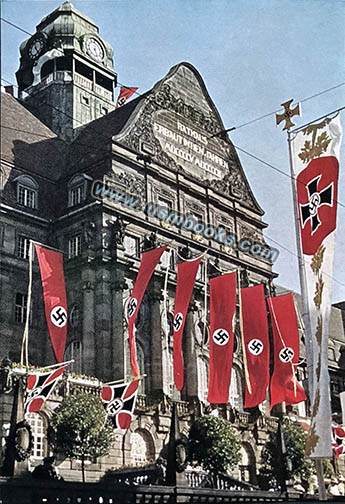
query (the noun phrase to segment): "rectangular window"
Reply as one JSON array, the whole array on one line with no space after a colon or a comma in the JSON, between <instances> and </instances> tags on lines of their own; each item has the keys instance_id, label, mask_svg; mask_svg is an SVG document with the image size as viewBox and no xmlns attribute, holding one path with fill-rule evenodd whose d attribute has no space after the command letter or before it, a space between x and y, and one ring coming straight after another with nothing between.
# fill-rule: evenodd
<instances>
[{"instance_id":1,"label":"rectangular window","mask_svg":"<svg viewBox=\"0 0 345 504\"><path fill-rule=\"evenodd\" d=\"M30 240L27 238L21 235L20 234L17 238L16 247L16 256L23 259L27 259L29 254L29 250Z\"/></svg>"},{"instance_id":2,"label":"rectangular window","mask_svg":"<svg viewBox=\"0 0 345 504\"><path fill-rule=\"evenodd\" d=\"M88 106L89 104L89 98L85 96L81 96L81 100L82 104L83 104Z\"/></svg>"},{"instance_id":3,"label":"rectangular window","mask_svg":"<svg viewBox=\"0 0 345 504\"><path fill-rule=\"evenodd\" d=\"M160 198L159 196L158 201L158 205L161 207L169 209L167 210L172 210L172 203L171 201L164 198Z\"/></svg>"},{"instance_id":4,"label":"rectangular window","mask_svg":"<svg viewBox=\"0 0 345 504\"><path fill-rule=\"evenodd\" d=\"M81 255L81 234L78 234L69 239L68 248L68 257L71 258Z\"/></svg>"},{"instance_id":5,"label":"rectangular window","mask_svg":"<svg viewBox=\"0 0 345 504\"><path fill-rule=\"evenodd\" d=\"M82 185L74 187L70 191L70 206L74 206L79 204L80 202L81 204L83 193L83 187Z\"/></svg>"},{"instance_id":6,"label":"rectangular window","mask_svg":"<svg viewBox=\"0 0 345 504\"><path fill-rule=\"evenodd\" d=\"M124 244L125 250L127 254L133 257L140 257L140 243L139 238L130 235L126 235L124 239Z\"/></svg>"},{"instance_id":7,"label":"rectangular window","mask_svg":"<svg viewBox=\"0 0 345 504\"><path fill-rule=\"evenodd\" d=\"M36 206L36 192L23 186L19 186L18 191L18 203L24 206L31 208L35 208Z\"/></svg>"},{"instance_id":8,"label":"rectangular window","mask_svg":"<svg viewBox=\"0 0 345 504\"><path fill-rule=\"evenodd\" d=\"M31 413L27 415L27 420L30 426L33 437L33 446L32 457L42 459L45 454L44 446L45 432L44 424L43 420L39 414L35 413Z\"/></svg>"},{"instance_id":9,"label":"rectangular window","mask_svg":"<svg viewBox=\"0 0 345 504\"><path fill-rule=\"evenodd\" d=\"M27 307L27 295L25 295L20 293L16 293L15 308L15 321L20 323L24 323L26 319Z\"/></svg>"}]
</instances>

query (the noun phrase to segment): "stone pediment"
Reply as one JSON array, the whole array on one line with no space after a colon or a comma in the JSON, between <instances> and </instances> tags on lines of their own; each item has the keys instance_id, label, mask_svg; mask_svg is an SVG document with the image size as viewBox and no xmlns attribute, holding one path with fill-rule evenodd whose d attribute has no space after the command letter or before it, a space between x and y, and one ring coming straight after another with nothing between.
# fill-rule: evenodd
<instances>
[{"instance_id":1,"label":"stone pediment","mask_svg":"<svg viewBox=\"0 0 345 504\"><path fill-rule=\"evenodd\" d=\"M125 128L113 139L138 152L150 153L153 160L174 170L178 170L199 181L205 183L218 192L239 200L244 205L262 215L263 212L253 196L234 147L226 134L219 134L225 129L218 112L209 95L200 75L193 66L187 63L181 63L170 70L166 77L161 80L140 101L127 122Z\"/></svg>"}]
</instances>

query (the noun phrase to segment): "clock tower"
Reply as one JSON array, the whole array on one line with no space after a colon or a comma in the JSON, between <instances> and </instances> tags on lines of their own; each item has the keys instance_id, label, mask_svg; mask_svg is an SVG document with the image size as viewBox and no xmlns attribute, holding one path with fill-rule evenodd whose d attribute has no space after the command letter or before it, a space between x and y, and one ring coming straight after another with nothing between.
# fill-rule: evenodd
<instances>
[{"instance_id":1,"label":"clock tower","mask_svg":"<svg viewBox=\"0 0 345 504\"><path fill-rule=\"evenodd\" d=\"M20 45L20 66L16 74L19 90L19 96L35 115L62 139L70 142L75 137L76 129L106 114L114 109L114 89L116 85L116 75L113 64L113 48L99 36L99 30L92 20L75 8L68 0L47 16L37 25L35 34Z\"/></svg>"}]
</instances>

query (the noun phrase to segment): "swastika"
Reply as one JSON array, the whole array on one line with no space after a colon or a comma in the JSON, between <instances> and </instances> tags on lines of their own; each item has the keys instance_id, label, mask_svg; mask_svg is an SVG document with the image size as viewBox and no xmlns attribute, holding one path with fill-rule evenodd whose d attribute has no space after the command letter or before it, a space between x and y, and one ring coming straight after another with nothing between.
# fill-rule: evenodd
<instances>
[{"instance_id":1,"label":"swastika","mask_svg":"<svg viewBox=\"0 0 345 504\"><path fill-rule=\"evenodd\" d=\"M279 357L282 362L286 363L291 362L294 356L294 352L292 348L288 347L284 347L279 353Z\"/></svg>"},{"instance_id":2,"label":"swastika","mask_svg":"<svg viewBox=\"0 0 345 504\"><path fill-rule=\"evenodd\" d=\"M126 103L126 98L124 97L122 97L118 99L118 106L122 106L123 105Z\"/></svg>"},{"instance_id":3,"label":"swastika","mask_svg":"<svg viewBox=\"0 0 345 504\"><path fill-rule=\"evenodd\" d=\"M50 317L51 321L55 326L59 327L63 327L66 325L67 321L67 313L64 307L60 306L56 306L51 310Z\"/></svg>"},{"instance_id":4,"label":"swastika","mask_svg":"<svg viewBox=\"0 0 345 504\"><path fill-rule=\"evenodd\" d=\"M213 336L213 341L218 345L223 346L227 344L229 340L229 333L224 329L220 328L215 331L214 332L212 338Z\"/></svg>"},{"instance_id":5,"label":"swastika","mask_svg":"<svg viewBox=\"0 0 345 504\"><path fill-rule=\"evenodd\" d=\"M42 387L38 387L28 392L27 396L26 401L27 402L38 396L42 393Z\"/></svg>"},{"instance_id":6,"label":"swastika","mask_svg":"<svg viewBox=\"0 0 345 504\"><path fill-rule=\"evenodd\" d=\"M132 317L134 314L136 310L137 305L138 303L136 298L131 298L129 302L128 309L128 317Z\"/></svg>"},{"instance_id":7,"label":"swastika","mask_svg":"<svg viewBox=\"0 0 345 504\"><path fill-rule=\"evenodd\" d=\"M120 398L116 398L108 404L106 408L106 410L109 416L115 416L123 407L123 402Z\"/></svg>"},{"instance_id":8,"label":"swastika","mask_svg":"<svg viewBox=\"0 0 345 504\"><path fill-rule=\"evenodd\" d=\"M173 324L174 326L174 330L175 332L179 331L182 325L183 321L183 317L182 313L178 312L175 316Z\"/></svg>"},{"instance_id":9,"label":"swastika","mask_svg":"<svg viewBox=\"0 0 345 504\"><path fill-rule=\"evenodd\" d=\"M260 355L263 350L264 346L261 340L257 339L252 339L248 344L248 348L251 354L256 355Z\"/></svg>"}]
</instances>

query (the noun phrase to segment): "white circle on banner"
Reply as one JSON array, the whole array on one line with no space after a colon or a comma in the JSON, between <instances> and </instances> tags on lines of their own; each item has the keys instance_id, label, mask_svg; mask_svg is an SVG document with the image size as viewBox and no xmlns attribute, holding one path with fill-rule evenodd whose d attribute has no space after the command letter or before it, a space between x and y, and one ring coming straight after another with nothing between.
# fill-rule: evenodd
<instances>
[{"instance_id":1,"label":"white circle on banner","mask_svg":"<svg viewBox=\"0 0 345 504\"><path fill-rule=\"evenodd\" d=\"M252 354L256 356L261 354L264 348L264 345L261 340L257 339L252 339L248 344L248 349L250 352Z\"/></svg>"},{"instance_id":2,"label":"white circle on banner","mask_svg":"<svg viewBox=\"0 0 345 504\"><path fill-rule=\"evenodd\" d=\"M129 318L133 316L136 311L136 310L138 303L138 302L136 298L131 298L129 301L127 311L128 309L128 316Z\"/></svg>"},{"instance_id":3,"label":"white circle on banner","mask_svg":"<svg viewBox=\"0 0 345 504\"><path fill-rule=\"evenodd\" d=\"M180 312L178 312L175 316L173 321L174 331L177 332L179 331L183 323L183 318L184 320L183 314Z\"/></svg>"},{"instance_id":4,"label":"white circle on banner","mask_svg":"<svg viewBox=\"0 0 345 504\"><path fill-rule=\"evenodd\" d=\"M223 346L227 344L230 338L228 331L222 328L220 328L215 331L214 332L212 336L214 343L220 346Z\"/></svg>"},{"instance_id":5,"label":"white circle on banner","mask_svg":"<svg viewBox=\"0 0 345 504\"><path fill-rule=\"evenodd\" d=\"M294 350L290 347L283 347L279 353L279 358L282 362L286 363L291 362L294 356Z\"/></svg>"},{"instance_id":6,"label":"white circle on banner","mask_svg":"<svg viewBox=\"0 0 345 504\"><path fill-rule=\"evenodd\" d=\"M66 325L67 321L67 313L64 307L62 306L56 306L51 310L50 315L51 322L56 326L60 328L64 327Z\"/></svg>"}]
</instances>

